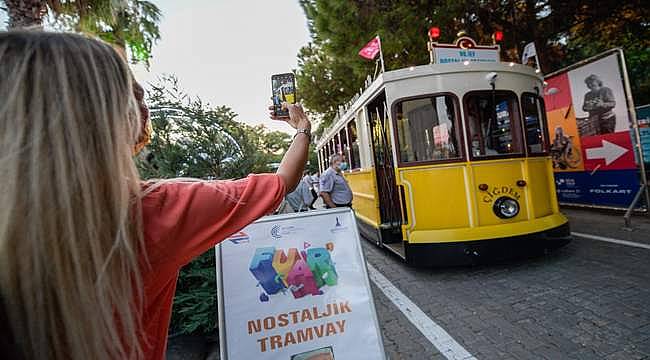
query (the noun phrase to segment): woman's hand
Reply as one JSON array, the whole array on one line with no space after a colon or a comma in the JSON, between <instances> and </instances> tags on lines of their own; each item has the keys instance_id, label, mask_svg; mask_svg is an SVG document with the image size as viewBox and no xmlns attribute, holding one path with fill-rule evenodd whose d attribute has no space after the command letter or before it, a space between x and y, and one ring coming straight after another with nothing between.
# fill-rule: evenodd
<instances>
[{"instance_id":1,"label":"woman's hand","mask_svg":"<svg viewBox=\"0 0 650 360\"><path fill-rule=\"evenodd\" d=\"M282 110L288 110L289 114L289 117L283 116L277 116L273 113L274 107L272 106L269 107L271 119L276 120L284 121L286 122L295 129L304 129L311 130L311 124L301 105L299 104L291 104L284 102L282 104Z\"/></svg>"}]
</instances>

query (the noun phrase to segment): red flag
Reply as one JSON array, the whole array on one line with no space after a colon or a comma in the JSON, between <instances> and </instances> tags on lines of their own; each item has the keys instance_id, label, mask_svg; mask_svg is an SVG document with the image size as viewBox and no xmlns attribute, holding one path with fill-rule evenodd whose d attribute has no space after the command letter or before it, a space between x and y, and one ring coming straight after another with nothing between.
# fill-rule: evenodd
<instances>
[{"instance_id":1,"label":"red flag","mask_svg":"<svg viewBox=\"0 0 650 360\"><path fill-rule=\"evenodd\" d=\"M380 50L380 41L378 36L374 38L369 42L360 50L358 54L362 57L369 60L372 60L379 54Z\"/></svg>"}]
</instances>

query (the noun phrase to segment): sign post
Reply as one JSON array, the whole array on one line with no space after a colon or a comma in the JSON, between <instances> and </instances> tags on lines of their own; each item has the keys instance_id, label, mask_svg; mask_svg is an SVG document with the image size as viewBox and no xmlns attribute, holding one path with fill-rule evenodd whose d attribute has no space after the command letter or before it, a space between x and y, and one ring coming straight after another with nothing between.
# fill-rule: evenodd
<instances>
[{"instance_id":1,"label":"sign post","mask_svg":"<svg viewBox=\"0 0 650 360\"><path fill-rule=\"evenodd\" d=\"M238 359L337 360L366 358L386 359L354 215L351 209L327 210L265 217L224 241L216 247L220 341L222 359Z\"/></svg>"}]
</instances>

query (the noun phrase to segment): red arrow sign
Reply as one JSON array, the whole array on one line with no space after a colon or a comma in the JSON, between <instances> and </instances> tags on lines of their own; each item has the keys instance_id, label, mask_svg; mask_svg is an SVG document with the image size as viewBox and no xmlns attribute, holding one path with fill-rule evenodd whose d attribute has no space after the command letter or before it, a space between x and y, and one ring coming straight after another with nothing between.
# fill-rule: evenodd
<instances>
[{"instance_id":1,"label":"red arrow sign","mask_svg":"<svg viewBox=\"0 0 650 360\"><path fill-rule=\"evenodd\" d=\"M612 170L635 169L636 165L634 155L633 148L629 132L624 131L616 133L586 137L581 138L585 171L591 171L596 169L601 170Z\"/></svg>"}]
</instances>

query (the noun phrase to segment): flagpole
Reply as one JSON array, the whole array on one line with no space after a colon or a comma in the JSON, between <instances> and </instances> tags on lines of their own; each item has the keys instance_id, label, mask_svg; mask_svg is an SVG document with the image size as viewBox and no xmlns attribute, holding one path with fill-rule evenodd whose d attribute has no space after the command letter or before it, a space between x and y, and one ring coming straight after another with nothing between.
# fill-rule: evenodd
<instances>
[{"instance_id":1,"label":"flagpole","mask_svg":"<svg viewBox=\"0 0 650 360\"><path fill-rule=\"evenodd\" d=\"M381 66L382 73L386 72L385 71L383 54L382 49L380 36L378 34L377 37L379 45L379 49Z\"/></svg>"},{"instance_id":2,"label":"flagpole","mask_svg":"<svg viewBox=\"0 0 650 360\"><path fill-rule=\"evenodd\" d=\"M373 75L373 80L377 78L377 74L379 66L379 61L375 61L375 66L376 64L375 69Z\"/></svg>"}]
</instances>

